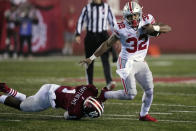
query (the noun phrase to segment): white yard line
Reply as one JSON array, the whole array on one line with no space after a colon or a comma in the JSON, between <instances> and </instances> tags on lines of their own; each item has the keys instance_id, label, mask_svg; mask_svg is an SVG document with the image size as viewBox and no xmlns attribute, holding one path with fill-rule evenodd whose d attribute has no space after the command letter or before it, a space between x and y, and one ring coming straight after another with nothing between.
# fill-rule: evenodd
<instances>
[{"instance_id":1,"label":"white yard line","mask_svg":"<svg viewBox=\"0 0 196 131\"><path fill-rule=\"evenodd\" d=\"M104 114L103 117L99 118L101 120L127 120L136 121L139 119L132 119L129 117L136 117L136 115L128 115L112 114ZM26 116L33 116L44 117L59 118L63 118L63 116L48 115L44 115L30 114L26 114L10 113L0 113L0 115L11 115ZM163 122L178 123L196 123L196 121L186 121L170 120L158 120L159 122ZM23 120L12 120L4 119L0 119L0 121L8 121L19 122ZM166 114L164 115L169 114L171 113L159 113L154 112L154 114L163 114L161 115ZM153 114L152 112L151 114Z\"/></svg>"},{"instance_id":2,"label":"white yard line","mask_svg":"<svg viewBox=\"0 0 196 131\"><path fill-rule=\"evenodd\" d=\"M196 111L171 111L171 112L184 113L196 113Z\"/></svg>"},{"instance_id":3,"label":"white yard line","mask_svg":"<svg viewBox=\"0 0 196 131\"><path fill-rule=\"evenodd\" d=\"M196 123L196 121L185 121L171 120L158 120L158 122L163 122L176 123ZM103 120L127 120L134 121L138 121L138 119L122 118L114 118L110 117L112 118L109 117L105 118L104 116Z\"/></svg>"},{"instance_id":4,"label":"white yard line","mask_svg":"<svg viewBox=\"0 0 196 131\"><path fill-rule=\"evenodd\" d=\"M157 120L161 122L165 122L178 123L196 123L196 121L184 121L172 120Z\"/></svg>"},{"instance_id":5,"label":"white yard line","mask_svg":"<svg viewBox=\"0 0 196 131\"><path fill-rule=\"evenodd\" d=\"M104 116L110 117L108 116L117 117L136 117L139 115L129 115L115 114L104 114ZM164 115L171 115L174 113L168 113L156 112L152 112L149 114L153 114ZM139 112L136 112L136 114L139 114Z\"/></svg>"},{"instance_id":6,"label":"white yard line","mask_svg":"<svg viewBox=\"0 0 196 131\"><path fill-rule=\"evenodd\" d=\"M174 114L169 112L169 113L157 112L150 112L150 114L154 114L163 115L172 115ZM139 112L138 113L139 115Z\"/></svg>"},{"instance_id":7,"label":"white yard line","mask_svg":"<svg viewBox=\"0 0 196 131\"><path fill-rule=\"evenodd\" d=\"M192 108L196 108L196 106L192 106L182 105L168 104L151 104L155 106L160 106L173 107L177 107L175 106L179 107L183 107ZM109 104L114 105L141 105L141 103L107 103L107 102L104 104L108 105L106 104L111 105Z\"/></svg>"},{"instance_id":8,"label":"white yard line","mask_svg":"<svg viewBox=\"0 0 196 131\"><path fill-rule=\"evenodd\" d=\"M108 117L112 117L110 116L115 117L135 117L137 115L126 115L114 114L104 114L104 116Z\"/></svg>"},{"instance_id":9,"label":"white yard line","mask_svg":"<svg viewBox=\"0 0 196 131\"><path fill-rule=\"evenodd\" d=\"M178 96L196 96L196 94L192 94L184 93L170 93L160 92L156 92L156 95L170 95L175 96L173 95ZM196 84L196 81L195 82Z\"/></svg>"},{"instance_id":10,"label":"white yard line","mask_svg":"<svg viewBox=\"0 0 196 131\"><path fill-rule=\"evenodd\" d=\"M196 121L185 121L171 120L158 120L158 122L163 122L176 123L196 123ZM105 118L101 118L104 120L125 120L138 121L138 119L122 118L118 118L108 117L103 117ZM101 120L101 119L100 119L100 120Z\"/></svg>"},{"instance_id":11,"label":"white yard line","mask_svg":"<svg viewBox=\"0 0 196 131\"><path fill-rule=\"evenodd\" d=\"M25 114L19 113L0 113L0 115L11 115L26 116L30 116L45 117L59 118L63 118L63 116L49 115L45 115L33 114L27 113L29 114L23 113ZM104 116L108 116L121 117L134 117L138 115L129 115L115 114L104 114ZM167 115L171 115L173 113L167 113L155 112L151 112L151 114ZM139 112L136 112L136 114L139 114Z\"/></svg>"},{"instance_id":12,"label":"white yard line","mask_svg":"<svg viewBox=\"0 0 196 131\"><path fill-rule=\"evenodd\" d=\"M23 113L25 114L19 113L0 113L0 115L11 115L24 116L33 116L42 117L46 117L59 118L63 118L63 114L62 116L50 115L45 115L33 114L29 114Z\"/></svg>"},{"instance_id":13,"label":"white yard line","mask_svg":"<svg viewBox=\"0 0 196 131\"><path fill-rule=\"evenodd\" d=\"M6 121L11 122L21 122L21 120L12 120L4 119L0 119L0 121L8 122Z\"/></svg>"}]
</instances>

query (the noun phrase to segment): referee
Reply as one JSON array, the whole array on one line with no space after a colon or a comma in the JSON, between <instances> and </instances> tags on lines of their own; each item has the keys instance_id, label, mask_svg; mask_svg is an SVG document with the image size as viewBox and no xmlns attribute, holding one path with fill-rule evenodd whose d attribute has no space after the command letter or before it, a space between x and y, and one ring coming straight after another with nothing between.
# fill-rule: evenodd
<instances>
[{"instance_id":1,"label":"referee","mask_svg":"<svg viewBox=\"0 0 196 131\"><path fill-rule=\"evenodd\" d=\"M81 42L80 35L82 31L82 27L85 22L86 24L86 32L87 30L86 36L84 40L85 48L85 54L86 58L90 57L101 44L103 42L108 39L109 36L107 32L108 28L108 22L109 22L111 29L116 25L116 21L115 17L111 11L110 6L106 3L105 3L101 0L92 0L92 2L88 4L84 7L80 16L77 23L76 32L76 42L79 43ZM104 73L107 85L107 88L111 90L112 89L114 88L116 84L112 79L110 67L109 58L109 49L108 51L104 53L101 57L102 64L104 69ZM87 82L87 84L93 84L93 76L94 60L88 67L86 70Z\"/></svg>"}]
</instances>

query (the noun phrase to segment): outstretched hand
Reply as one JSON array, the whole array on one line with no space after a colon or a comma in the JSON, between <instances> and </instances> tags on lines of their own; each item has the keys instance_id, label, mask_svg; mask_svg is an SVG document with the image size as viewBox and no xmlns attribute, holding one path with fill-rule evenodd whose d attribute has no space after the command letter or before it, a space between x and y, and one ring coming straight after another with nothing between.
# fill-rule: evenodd
<instances>
[{"instance_id":1,"label":"outstretched hand","mask_svg":"<svg viewBox=\"0 0 196 131\"><path fill-rule=\"evenodd\" d=\"M81 64L83 66L86 64L88 67L92 62L93 61L89 58L87 58L83 60L78 63Z\"/></svg>"}]
</instances>

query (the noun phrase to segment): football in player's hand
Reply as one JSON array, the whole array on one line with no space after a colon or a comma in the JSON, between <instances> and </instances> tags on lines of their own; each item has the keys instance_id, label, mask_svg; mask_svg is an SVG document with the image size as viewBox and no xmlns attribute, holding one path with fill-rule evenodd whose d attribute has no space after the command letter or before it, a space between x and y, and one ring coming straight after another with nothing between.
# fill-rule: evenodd
<instances>
[{"instance_id":1,"label":"football in player's hand","mask_svg":"<svg viewBox=\"0 0 196 131\"><path fill-rule=\"evenodd\" d=\"M147 24L142 27L143 31L143 33L151 36L157 36L159 33L160 32L154 31L153 25L151 24Z\"/></svg>"}]
</instances>

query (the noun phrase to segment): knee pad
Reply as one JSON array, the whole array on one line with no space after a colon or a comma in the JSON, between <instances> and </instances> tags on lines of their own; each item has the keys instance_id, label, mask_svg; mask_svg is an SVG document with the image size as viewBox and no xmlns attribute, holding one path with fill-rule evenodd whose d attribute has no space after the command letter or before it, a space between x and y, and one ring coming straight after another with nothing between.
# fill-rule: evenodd
<instances>
[{"instance_id":1,"label":"knee pad","mask_svg":"<svg viewBox=\"0 0 196 131\"><path fill-rule=\"evenodd\" d=\"M20 100L12 96L8 96L4 102L5 105L15 108L20 110L20 106L21 102Z\"/></svg>"},{"instance_id":2,"label":"knee pad","mask_svg":"<svg viewBox=\"0 0 196 131\"><path fill-rule=\"evenodd\" d=\"M148 97L149 96L153 95L153 88L151 88L147 90L146 89L145 93Z\"/></svg>"}]
</instances>

